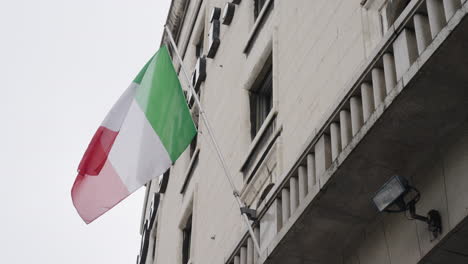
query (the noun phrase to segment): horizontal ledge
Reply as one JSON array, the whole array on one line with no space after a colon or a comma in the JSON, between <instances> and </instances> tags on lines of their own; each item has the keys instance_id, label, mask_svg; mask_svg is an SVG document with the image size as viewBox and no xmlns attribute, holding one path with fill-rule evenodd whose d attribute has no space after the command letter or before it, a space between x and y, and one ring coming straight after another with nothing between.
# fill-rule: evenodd
<instances>
[{"instance_id":1,"label":"horizontal ledge","mask_svg":"<svg viewBox=\"0 0 468 264\"><path fill-rule=\"evenodd\" d=\"M243 50L243 53L247 54L249 51L254 41L254 40L258 33L258 31L261 25L266 18L271 6L274 1L275 0L267 0L267 1L261 11L257 18L253 27L248 37L247 42Z\"/></svg>"},{"instance_id":2,"label":"horizontal ledge","mask_svg":"<svg viewBox=\"0 0 468 264\"><path fill-rule=\"evenodd\" d=\"M249 150L246 157L242 163L242 164L240 168L241 173L245 168L246 165L251 157L251 156L256 149L260 141L264 135L268 128L272 122L276 117L278 113L275 109L274 107L267 116L261 127L255 136L249 148Z\"/></svg>"},{"instance_id":3,"label":"horizontal ledge","mask_svg":"<svg viewBox=\"0 0 468 264\"><path fill-rule=\"evenodd\" d=\"M188 167L184 175L184 181L180 191L180 192L182 195L185 191L191 178L196 160L198 159L198 154L199 156L200 149L197 147L191 159Z\"/></svg>"}]
</instances>

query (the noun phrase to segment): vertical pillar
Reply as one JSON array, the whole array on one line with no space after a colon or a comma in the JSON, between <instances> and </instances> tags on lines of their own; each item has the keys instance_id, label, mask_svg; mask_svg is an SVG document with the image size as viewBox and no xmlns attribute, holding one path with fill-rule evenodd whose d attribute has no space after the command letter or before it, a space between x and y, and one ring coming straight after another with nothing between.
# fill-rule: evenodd
<instances>
[{"instance_id":1,"label":"vertical pillar","mask_svg":"<svg viewBox=\"0 0 468 264\"><path fill-rule=\"evenodd\" d=\"M350 142L352 138L352 133L351 116L349 111L347 110L341 110L340 113L340 123L341 141L342 149L344 149Z\"/></svg>"},{"instance_id":2,"label":"vertical pillar","mask_svg":"<svg viewBox=\"0 0 468 264\"><path fill-rule=\"evenodd\" d=\"M284 226L287 222L290 216L290 193L288 189L287 188L283 188L281 192L281 196L282 218L282 226Z\"/></svg>"},{"instance_id":3,"label":"vertical pillar","mask_svg":"<svg viewBox=\"0 0 468 264\"><path fill-rule=\"evenodd\" d=\"M395 87L397 82L396 75L396 71L394 58L393 54L389 53L385 53L383 56L384 71L385 81L385 85L387 94Z\"/></svg>"},{"instance_id":4,"label":"vertical pillar","mask_svg":"<svg viewBox=\"0 0 468 264\"><path fill-rule=\"evenodd\" d=\"M259 244L260 242L260 226L256 226L254 229L254 233L257 241L258 241ZM257 264L258 263L259 255L257 251L255 249L254 252L254 264ZM261 243L259 246L261 247Z\"/></svg>"},{"instance_id":5,"label":"vertical pillar","mask_svg":"<svg viewBox=\"0 0 468 264\"><path fill-rule=\"evenodd\" d=\"M302 165L300 165L298 169L299 193L299 201L300 203L304 199L308 192L308 183L307 170L306 166Z\"/></svg>"},{"instance_id":6,"label":"vertical pillar","mask_svg":"<svg viewBox=\"0 0 468 264\"><path fill-rule=\"evenodd\" d=\"M316 184L316 178L315 154L313 153L311 153L307 155L307 176L308 188L308 192L311 192L315 186Z\"/></svg>"},{"instance_id":7,"label":"vertical pillar","mask_svg":"<svg viewBox=\"0 0 468 264\"><path fill-rule=\"evenodd\" d=\"M430 27L431 35L433 39L438 34L445 24L446 20L444 12L443 4L441 0L427 0L426 2Z\"/></svg>"},{"instance_id":8,"label":"vertical pillar","mask_svg":"<svg viewBox=\"0 0 468 264\"><path fill-rule=\"evenodd\" d=\"M319 180L319 184L323 184L320 180L320 178L325 172L327 170L331 163L331 151L330 136L325 134L324 133L316 143L315 146L315 167L316 171L315 175Z\"/></svg>"},{"instance_id":9,"label":"vertical pillar","mask_svg":"<svg viewBox=\"0 0 468 264\"><path fill-rule=\"evenodd\" d=\"M361 98L357 96L353 96L350 100L351 123L352 133L353 136L357 134L358 130L359 131L363 124L363 118L362 105Z\"/></svg>"},{"instance_id":10,"label":"vertical pillar","mask_svg":"<svg viewBox=\"0 0 468 264\"><path fill-rule=\"evenodd\" d=\"M247 264L247 248L244 246L243 245L240 249L240 264Z\"/></svg>"},{"instance_id":11,"label":"vertical pillar","mask_svg":"<svg viewBox=\"0 0 468 264\"><path fill-rule=\"evenodd\" d=\"M340 124L336 122L332 122L330 126L331 149L332 160L335 160L339 154L342 148L341 145L340 125Z\"/></svg>"},{"instance_id":12,"label":"vertical pillar","mask_svg":"<svg viewBox=\"0 0 468 264\"><path fill-rule=\"evenodd\" d=\"M282 216L283 212L282 207L282 199L280 198L276 198L275 202L276 206L276 231L279 232L284 224L283 224L284 222ZM260 244L260 241L259 242Z\"/></svg>"},{"instance_id":13,"label":"vertical pillar","mask_svg":"<svg viewBox=\"0 0 468 264\"><path fill-rule=\"evenodd\" d=\"M373 68L372 71L372 83L374 95L374 103L376 109L384 100L386 96L386 89L385 84L384 71L380 68Z\"/></svg>"},{"instance_id":14,"label":"vertical pillar","mask_svg":"<svg viewBox=\"0 0 468 264\"><path fill-rule=\"evenodd\" d=\"M418 53L415 34L413 30L405 28L400 33L395 40L393 44L394 55L395 59L396 73L397 79L400 79L403 75L409 68L416 59L418 57Z\"/></svg>"},{"instance_id":15,"label":"vertical pillar","mask_svg":"<svg viewBox=\"0 0 468 264\"><path fill-rule=\"evenodd\" d=\"M450 19L461 6L461 1L459 0L443 0L443 4L445 12L446 21L448 22Z\"/></svg>"},{"instance_id":16,"label":"vertical pillar","mask_svg":"<svg viewBox=\"0 0 468 264\"><path fill-rule=\"evenodd\" d=\"M361 93L363 112L363 120L366 121L370 116L373 112L375 108L374 101L373 87L372 87L369 83L365 82L361 84Z\"/></svg>"},{"instance_id":17,"label":"vertical pillar","mask_svg":"<svg viewBox=\"0 0 468 264\"><path fill-rule=\"evenodd\" d=\"M240 264L240 256L236 255L234 258L234 264Z\"/></svg>"},{"instance_id":18,"label":"vertical pillar","mask_svg":"<svg viewBox=\"0 0 468 264\"><path fill-rule=\"evenodd\" d=\"M290 187L290 213L293 214L297 208L298 207L299 199L299 195L298 190L299 192L298 184L298 180L296 177L292 177L289 179Z\"/></svg>"},{"instance_id":19,"label":"vertical pillar","mask_svg":"<svg viewBox=\"0 0 468 264\"><path fill-rule=\"evenodd\" d=\"M251 237L250 236L247 240L247 259L246 263L249 264L255 264L253 263L254 259L254 250L253 241Z\"/></svg>"},{"instance_id":20,"label":"vertical pillar","mask_svg":"<svg viewBox=\"0 0 468 264\"><path fill-rule=\"evenodd\" d=\"M419 56L424 51L431 41L432 39L430 31L429 21L428 17L424 14L420 13L416 13L413 19L414 19L415 32L418 51Z\"/></svg>"}]
</instances>

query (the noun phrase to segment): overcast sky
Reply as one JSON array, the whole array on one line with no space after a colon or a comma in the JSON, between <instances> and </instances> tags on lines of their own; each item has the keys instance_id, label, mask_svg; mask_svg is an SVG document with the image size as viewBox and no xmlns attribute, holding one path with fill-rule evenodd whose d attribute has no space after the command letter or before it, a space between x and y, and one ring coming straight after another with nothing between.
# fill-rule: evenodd
<instances>
[{"instance_id":1,"label":"overcast sky","mask_svg":"<svg viewBox=\"0 0 468 264\"><path fill-rule=\"evenodd\" d=\"M112 105L127 87L144 64L158 48L170 1L169 0L0 0L0 75L1 79L0 116L0 169L2 181L0 195L0 262L9 264L22 263L48 263L86 264L103 263L122 264L135 263L140 241L139 228L144 192L142 188L88 227L76 213L71 201L70 190L76 175L76 168L92 136Z\"/></svg>"}]
</instances>

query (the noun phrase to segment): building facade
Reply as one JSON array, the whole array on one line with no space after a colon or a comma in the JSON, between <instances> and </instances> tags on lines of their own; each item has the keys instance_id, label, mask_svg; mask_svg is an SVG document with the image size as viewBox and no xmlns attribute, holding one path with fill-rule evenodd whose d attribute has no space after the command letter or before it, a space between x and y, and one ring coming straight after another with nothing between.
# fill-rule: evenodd
<instances>
[{"instance_id":1,"label":"building facade","mask_svg":"<svg viewBox=\"0 0 468 264\"><path fill-rule=\"evenodd\" d=\"M195 87L233 179L238 194L244 203L257 213L250 223L259 242L260 255L256 250L207 132L191 93L185 93L199 132L197 137L167 173L147 184L141 227L142 243L137 263L166 264L341 263L345 264L390 263L468 263L468 7L467 0L173 0L166 22L175 39L185 67L191 75L187 81L172 48L173 61L184 89L188 91L189 81ZM432 209L440 214L441 230L434 231L424 219L417 220L407 207L400 213L379 212L372 201L393 175L404 177L411 188L406 194L413 203L417 214L424 216ZM169 46L168 36L164 34L162 42Z\"/></svg>"}]
</instances>

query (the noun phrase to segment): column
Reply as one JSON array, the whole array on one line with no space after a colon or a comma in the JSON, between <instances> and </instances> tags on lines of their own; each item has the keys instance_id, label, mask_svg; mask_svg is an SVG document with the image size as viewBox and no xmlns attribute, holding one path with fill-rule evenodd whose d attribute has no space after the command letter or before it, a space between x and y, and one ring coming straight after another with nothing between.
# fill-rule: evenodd
<instances>
[{"instance_id":1,"label":"column","mask_svg":"<svg viewBox=\"0 0 468 264\"><path fill-rule=\"evenodd\" d=\"M307 176L308 188L308 192L310 192L315 188L316 182L316 177L315 158L315 154L313 153L311 153L307 155Z\"/></svg>"},{"instance_id":2,"label":"column","mask_svg":"<svg viewBox=\"0 0 468 264\"><path fill-rule=\"evenodd\" d=\"M300 203L304 199L308 192L308 183L307 170L306 166L302 165L300 165L298 169L298 173L299 195L299 201Z\"/></svg>"},{"instance_id":3,"label":"column","mask_svg":"<svg viewBox=\"0 0 468 264\"><path fill-rule=\"evenodd\" d=\"M363 116L363 120L365 121L370 117L373 112L375 108L374 103L374 99L373 88L370 84L370 83L365 82L361 84L361 96L362 100Z\"/></svg>"},{"instance_id":4,"label":"column","mask_svg":"<svg viewBox=\"0 0 468 264\"><path fill-rule=\"evenodd\" d=\"M279 232L284 224L285 221L283 221L282 214L283 214L282 205L282 199L278 197L275 200L275 205L272 206L276 206L276 211L275 209L276 217L276 231Z\"/></svg>"},{"instance_id":5,"label":"column","mask_svg":"<svg viewBox=\"0 0 468 264\"><path fill-rule=\"evenodd\" d=\"M247 264L247 248L244 246L243 245L240 249L240 264Z\"/></svg>"},{"instance_id":6,"label":"column","mask_svg":"<svg viewBox=\"0 0 468 264\"><path fill-rule=\"evenodd\" d=\"M397 79L400 79L403 75L409 68L418 56L418 52L417 48L415 32L408 28L404 28L400 33L395 40L393 44L394 58L395 59L396 75Z\"/></svg>"},{"instance_id":7,"label":"column","mask_svg":"<svg viewBox=\"0 0 468 264\"><path fill-rule=\"evenodd\" d=\"M350 100L351 120L352 136L356 135L358 131L359 131L363 124L363 118L362 105L361 98L357 96L353 96Z\"/></svg>"},{"instance_id":8,"label":"column","mask_svg":"<svg viewBox=\"0 0 468 264\"><path fill-rule=\"evenodd\" d=\"M430 27L431 35L433 39L438 34L445 24L446 20L444 12L443 4L441 0L427 0L426 2Z\"/></svg>"},{"instance_id":9,"label":"column","mask_svg":"<svg viewBox=\"0 0 468 264\"><path fill-rule=\"evenodd\" d=\"M380 68L373 68L372 71L372 84L374 96L374 103L376 109L384 100L386 96L386 89L385 84L384 71Z\"/></svg>"},{"instance_id":10,"label":"column","mask_svg":"<svg viewBox=\"0 0 468 264\"><path fill-rule=\"evenodd\" d=\"M459 0L443 0L443 4L445 12L446 21L448 22L450 19L461 6L461 1Z\"/></svg>"},{"instance_id":11,"label":"column","mask_svg":"<svg viewBox=\"0 0 468 264\"><path fill-rule=\"evenodd\" d=\"M332 160L335 160L341 151L342 147L341 146L340 124L336 122L332 122L330 126L331 149Z\"/></svg>"},{"instance_id":12,"label":"column","mask_svg":"<svg viewBox=\"0 0 468 264\"><path fill-rule=\"evenodd\" d=\"M281 196L282 220L282 226L284 226L287 222L290 216L290 194L289 189L285 188L283 188L281 192Z\"/></svg>"},{"instance_id":13,"label":"column","mask_svg":"<svg viewBox=\"0 0 468 264\"><path fill-rule=\"evenodd\" d=\"M321 183L320 179L330 165L332 160L331 159L331 149L330 136L325 134L323 134L320 138L315 145L315 170L316 168L315 174L317 178L320 181L317 183L321 184Z\"/></svg>"},{"instance_id":14,"label":"column","mask_svg":"<svg viewBox=\"0 0 468 264\"><path fill-rule=\"evenodd\" d=\"M298 190L299 192L298 184L298 180L296 177L292 177L289 179L290 187L290 213L293 214L297 208L298 207L299 199L299 195Z\"/></svg>"},{"instance_id":15,"label":"column","mask_svg":"<svg viewBox=\"0 0 468 264\"><path fill-rule=\"evenodd\" d=\"M419 56L423 52L430 43L432 39L430 31L429 20L427 16L424 14L418 13L414 15L414 20L416 39Z\"/></svg>"},{"instance_id":16,"label":"column","mask_svg":"<svg viewBox=\"0 0 468 264\"><path fill-rule=\"evenodd\" d=\"M254 231L255 237L258 243L259 243L259 247L261 247L260 240L260 226L256 226L254 229ZM254 247L254 264L257 264L258 262L259 256L258 252L257 252Z\"/></svg>"},{"instance_id":17,"label":"column","mask_svg":"<svg viewBox=\"0 0 468 264\"><path fill-rule=\"evenodd\" d=\"M352 133L351 116L349 111L347 110L341 110L340 113L340 125L341 141L342 149L343 149L351 142L352 138Z\"/></svg>"},{"instance_id":18,"label":"column","mask_svg":"<svg viewBox=\"0 0 468 264\"><path fill-rule=\"evenodd\" d=\"M254 248L253 241L251 237L250 236L247 240L247 264L255 264L253 263L254 259Z\"/></svg>"},{"instance_id":19,"label":"column","mask_svg":"<svg viewBox=\"0 0 468 264\"><path fill-rule=\"evenodd\" d=\"M397 83L395 63L393 54L389 53L385 53L383 56L384 71L385 81L385 85L387 94L389 94L391 90L395 87Z\"/></svg>"}]
</instances>

